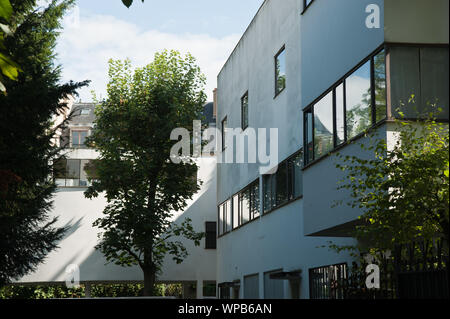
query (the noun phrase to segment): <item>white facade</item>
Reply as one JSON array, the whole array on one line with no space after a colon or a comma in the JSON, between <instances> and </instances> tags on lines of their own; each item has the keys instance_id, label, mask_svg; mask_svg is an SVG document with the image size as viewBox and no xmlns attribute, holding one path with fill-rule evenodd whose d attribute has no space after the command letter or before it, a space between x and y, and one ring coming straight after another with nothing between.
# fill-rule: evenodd
<instances>
[{"instance_id":1,"label":"white facade","mask_svg":"<svg viewBox=\"0 0 450 319\"><path fill-rule=\"evenodd\" d=\"M439 96L448 122L448 1L345 0L313 0L306 9L303 0L265 0L218 76L218 102L217 127L222 128L222 121L226 120L226 128L241 128L241 98L248 93L248 121L251 128L278 128L278 162L280 163L301 149L305 152L309 145L304 144L304 119L305 109L314 107L328 91L332 92L351 75L367 64L373 71L375 55L380 49L385 60L387 118L372 124L378 135L390 141L395 134L389 121L394 114L395 98L406 98L406 94L421 92L424 97L430 90L425 83L433 76L433 93ZM309 269L343 263L350 266L353 259L344 253L338 254L320 246L327 246L330 240L339 245L353 244L354 240L348 237L348 229L362 212L344 205L332 206L339 200L348 201L350 193L337 189L337 184L345 175L335 167L335 157L325 155L308 163L303 170L303 196L278 206L264 215L263 194L264 183L257 164L218 164L217 204L221 215L224 205L234 213L235 205L226 206L227 201L255 180L259 180L260 216L247 223L218 237L217 282L224 287L224 298L230 293L230 297L275 298L310 297ZM283 46L286 60L286 88L275 96L275 59ZM360 150L358 143L367 142L364 137L355 136L353 144L335 147L344 155L372 156ZM378 8L379 28L369 28L365 21L375 11L367 10L368 6ZM299 297L294 290L298 287L295 281L287 280L286 273L302 270ZM409 92L410 86L404 85L417 75L417 91ZM267 272L277 271L285 280L269 279ZM401 59L403 43L408 43L406 55L408 59ZM235 152L228 146L220 156L226 157L227 152ZM427 58L415 64L415 55ZM332 117L334 111L330 111L330 123L335 121ZM417 74L408 74L417 68ZM223 218L226 230L226 212Z\"/></svg>"}]
</instances>

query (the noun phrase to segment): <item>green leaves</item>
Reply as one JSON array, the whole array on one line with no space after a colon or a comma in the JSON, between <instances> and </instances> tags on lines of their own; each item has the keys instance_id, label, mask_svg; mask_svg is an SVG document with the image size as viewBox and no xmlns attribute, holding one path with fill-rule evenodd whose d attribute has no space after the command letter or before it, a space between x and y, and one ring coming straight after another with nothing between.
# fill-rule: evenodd
<instances>
[{"instance_id":1,"label":"green leaves","mask_svg":"<svg viewBox=\"0 0 450 319\"><path fill-rule=\"evenodd\" d=\"M133 1L134 0L122 0L123 4L128 8L132 5ZM142 3L144 3L144 0L142 0Z\"/></svg>"},{"instance_id":2,"label":"green leaves","mask_svg":"<svg viewBox=\"0 0 450 319\"><path fill-rule=\"evenodd\" d=\"M13 11L10 3L9 0L0 0L0 18L2 18L7 21L9 20Z\"/></svg>"}]
</instances>

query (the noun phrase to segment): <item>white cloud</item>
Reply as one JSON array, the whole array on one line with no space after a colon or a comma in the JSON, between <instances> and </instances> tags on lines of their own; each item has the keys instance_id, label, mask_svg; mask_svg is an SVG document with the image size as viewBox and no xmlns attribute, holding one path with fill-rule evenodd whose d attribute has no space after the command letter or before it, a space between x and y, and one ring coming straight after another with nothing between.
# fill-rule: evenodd
<instances>
[{"instance_id":1,"label":"white cloud","mask_svg":"<svg viewBox=\"0 0 450 319\"><path fill-rule=\"evenodd\" d=\"M239 39L239 35L235 34L220 38L216 38L206 34L178 34L168 33L156 30L141 30L135 25L112 16L100 15L94 15L86 17L82 16L75 24L73 16L65 20L64 30L60 36L57 47L58 59L63 67L63 80L81 81L87 79L92 81L90 87L80 90L80 98L84 101L91 101L91 90L95 90L96 94L104 97L106 93L107 75L107 62L110 58L119 59L130 58L134 66L142 66L151 62L155 53L164 49L175 49L183 53L189 52L196 58L198 64L207 78L206 92L208 96L208 100L212 100L212 91L216 86L217 75L223 65Z\"/></svg>"}]
</instances>

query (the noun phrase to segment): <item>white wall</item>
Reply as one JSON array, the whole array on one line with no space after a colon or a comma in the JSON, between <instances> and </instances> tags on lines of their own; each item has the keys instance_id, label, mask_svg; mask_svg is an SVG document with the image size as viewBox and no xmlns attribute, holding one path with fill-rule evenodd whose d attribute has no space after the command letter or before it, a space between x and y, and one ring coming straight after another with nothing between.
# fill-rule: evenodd
<instances>
[{"instance_id":1,"label":"white wall","mask_svg":"<svg viewBox=\"0 0 450 319\"><path fill-rule=\"evenodd\" d=\"M245 92L249 90L249 126L255 128L278 128L278 163L302 147L302 95L304 91L300 89L302 67L301 62L301 31L300 16L303 0L285 0L281 1L269 0L262 7L218 76L218 125L220 129L222 119L227 115L228 127L237 128L241 126L240 99ZM301 298L309 298L308 269L350 260L346 254L337 255L326 248L318 248L331 240L339 244L353 244L353 239L323 238L304 237L303 228L304 201L300 199L254 221L218 239L217 282L229 282L239 279L241 283L241 297L243 297L244 276L259 272L260 286L260 298L264 295L264 272L280 269L287 271L302 269ZM259 176L257 164L218 164L217 205L243 188ZM274 56L284 44L286 48L286 62L287 68L286 89L274 99ZM290 297L288 282L284 281L285 298ZM304 183L304 189L310 186Z\"/></svg>"}]
</instances>

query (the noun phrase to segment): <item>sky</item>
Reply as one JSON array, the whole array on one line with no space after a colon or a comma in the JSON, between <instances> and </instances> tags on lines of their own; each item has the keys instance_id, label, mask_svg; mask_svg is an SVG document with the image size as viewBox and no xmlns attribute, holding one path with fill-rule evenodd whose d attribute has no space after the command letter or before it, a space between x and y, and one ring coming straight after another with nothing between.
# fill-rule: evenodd
<instances>
[{"instance_id":1,"label":"sky","mask_svg":"<svg viewBox=\"0 0 450 319\"><path fill-rule=\"evenodd\" d=\"M216 77L220 70L264 0L166 0L162 1L147 0L143 3L139 0L135 0L131 8L127 9L120 0L78 0L75 8L64 18L62 31L56 47L58 64L62 66L62 81L82 81L87 79L92 81L90 86L79 91L79 100L86 102L92 101L92 89L99 99L106 97L107 71L107 63L110 58L119 59L130 58L134 67L143 66L151 62L155 53L164 49L175 49L183 53L189 52L196 58L198 64L207 78L206 92L210 102L212 98L212 91L216 86Z\"/></svg>"}]
</instances>

